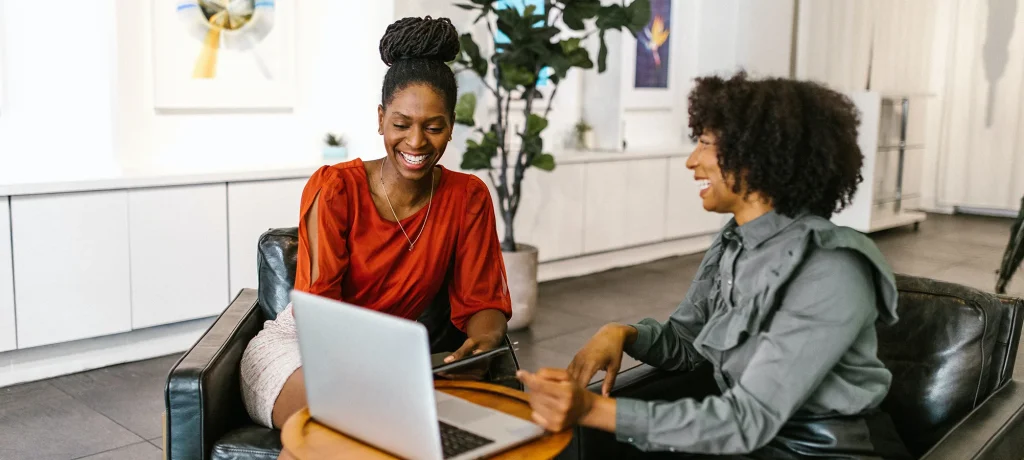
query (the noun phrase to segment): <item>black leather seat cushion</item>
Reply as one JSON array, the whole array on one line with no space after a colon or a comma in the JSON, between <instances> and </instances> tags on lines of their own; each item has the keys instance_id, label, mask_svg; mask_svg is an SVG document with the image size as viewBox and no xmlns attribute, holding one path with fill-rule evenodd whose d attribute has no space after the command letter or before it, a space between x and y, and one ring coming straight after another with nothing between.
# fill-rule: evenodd
<instances>
[{"instance_id":1,"label":"black leather seat cushion","mask_svg":"<svg viewBox=\"0 0 1024 460\"><path fill-rule=\"evenodd\" d=\"M256 425L249 425L231 431L214 443L211 455L211 460L276 460L282 449L282 444L279 430L271 429Z\"/></svg>"},{"instance_id":2,"label":"black leather seat cushion","mask_svg":"<svg viewBox=\"0 0 1024 460\"><path fill-rule=\"evenodd\" d=\"M902 438L913 455L920 456L990 394L996 388L1007 370L996 364L1006 360L1005 346L1012 338L1012 308L1000 308L990 295L956 285L912 277L900 277L899 323L891 327L880 326L878 330L879 356L894 375L892 387L882 407L890 414Z\"/></svg>"}]
</instances>

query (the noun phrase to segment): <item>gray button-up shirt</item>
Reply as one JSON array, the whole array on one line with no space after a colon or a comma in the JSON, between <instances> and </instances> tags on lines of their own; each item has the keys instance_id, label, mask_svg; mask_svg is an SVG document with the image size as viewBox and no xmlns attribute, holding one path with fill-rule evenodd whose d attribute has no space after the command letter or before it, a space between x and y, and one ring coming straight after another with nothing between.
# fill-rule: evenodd
<instances>
[{"instance_id":1,"label":"gray button-up shirt","mask_svg":"<svg viewBox=\"0 0 1024 460\"><path fill-rule=\"evenodd\" d=\"M895 324L897 293L893 273L872 241L854 230L838 227L826 219L806 214L791 218L772 212L744 225L727 224L708 251L683 302L664 324L648 318L636 324L637 339L625 352L641 361L667 370L686 370L708 361L712 366L723 395L704 398L649 402L626 398L617 399L616 438L645 450L666 450L710 454L747 454L767 444L794 413L830 414L857 414L880 405L889 388L892 376L877 357L876 320Z\"/></svg>"}]
</instances>

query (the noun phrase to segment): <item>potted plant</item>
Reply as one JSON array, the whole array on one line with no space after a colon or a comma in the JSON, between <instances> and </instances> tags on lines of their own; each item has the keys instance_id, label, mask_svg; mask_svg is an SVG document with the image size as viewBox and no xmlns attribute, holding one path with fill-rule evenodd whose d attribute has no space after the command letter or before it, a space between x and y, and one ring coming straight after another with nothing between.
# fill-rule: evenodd
<instances>
[{"instance_id":1,"label":"potted plant","mask_svg":"<svg viewBox=\"0 0 1024 460\"><path fill-rule=\"evenodd\" d=\"M523 179L527 169L535 167L548 172L555 168L555 158L545 151L541 135L548 125L547 118L560 83L571 68L590 69L595 66L586 48L581 45L584 39L596 33L599 40L597 63L598 73L606 69L607 50L605 32L626 29L635 37L650 20L650 0L635 0L629 3L602 5L600 0L544 0L542 12L534 4L522 8L498 8L495 0L467 0L456 6L479 13L476 20L485 20L488 32L487 39L494 44L495 53L489 57L481 56L481 49L469 33L460 36L461 52L452 65L457 72L469 71L477 75L496 104L497 117L478 126L474 119L477 100L476 93L466 93L459 98L456 109L456 123L474 128L474 135L468 140L461 164L463 170L485 170L497 193L499 212L505 225L505 233L501 243L513 307L513 317L508 327L513 330L528 326L535 312L537 289L537 248L517 241L515 237L514 220L520 204ZM536 86L546 71L553 90L542 113L534 104L541 96ZM523 126L510 129L510 112L514 101L522 101ZM495 28L508 38L498 43ZM520 138L515 152L511 147L513 136ZM557 26L560 20L570 30L564 31Z\"/></svg>"},{"instance_id":2,"label":"potted plant","mask_svg":"<svg viewBox=\"0 0 1024 460\"><path fill-rule=\"evenodd\" d=\"M592 126L582 119L574 125L574 130L576 142L576 148L579 150L586 150L592 148L593 144L593 135Z\"/></svg>"},{"instance_id":3,"label":"potted plant","mask_svg":"<svg viewBox=\"0 0 1024 460\"><path fill-rule=\"evenodd\" d=\"M347 159L347 151L346 142L343 136L331 133L327 133L324 139L323 155L325 159L338 160L343 161Z\"/></svg>"}]
</instances>

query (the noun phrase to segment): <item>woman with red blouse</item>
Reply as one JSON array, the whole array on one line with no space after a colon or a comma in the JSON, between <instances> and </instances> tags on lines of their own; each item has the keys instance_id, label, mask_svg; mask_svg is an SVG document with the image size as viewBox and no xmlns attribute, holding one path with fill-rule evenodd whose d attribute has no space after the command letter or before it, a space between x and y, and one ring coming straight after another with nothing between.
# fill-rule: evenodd
<instances>
[{"instance_id":1,"label":"woman with red blouse","mask_svg":"<svg viewBox=\"0 0 1024 460\"><path fill-rule=\"evenodd\" d=\"M511 307L489 190L477 176L450 171L437 164L451 138L457 92L454 74L446 64L459 54L458 34L447 18L427 18L404 18L389 26L379 44L382 58L389 68L383 83L381 104L378 108L378 127L384 141L385 157L374 161L355 160L319 169L308 181L300 203L299 240L295 289L410 319L417 319L444 289L451 303L451 322L469 337L447 360L498 347L504 339ZM288 417L307 404L292 310L289 306L251 341L242 357L241 372L243 399L252 418L265 426L281 427Z\"/></svg>"}]
</instances>

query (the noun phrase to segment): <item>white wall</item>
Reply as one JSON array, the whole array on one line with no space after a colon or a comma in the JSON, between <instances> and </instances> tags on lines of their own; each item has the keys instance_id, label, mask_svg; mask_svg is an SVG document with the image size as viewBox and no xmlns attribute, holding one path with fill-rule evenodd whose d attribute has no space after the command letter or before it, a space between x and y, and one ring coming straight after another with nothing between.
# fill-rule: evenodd
<instances>
[{"instance_id":1,"label":"white wall","mask_svg":"<svg viewBox=\"0 0 1024 460\"><path fill-rule=\"evenodd\" d=\"M625 130L624 136L628 144L628 150L646 150L689 146L688 132L687 95L693 84L693 79L699 76L713 74L728 76L743 68L754 77L778 76L783 77L789 76L794 9L794 0L702 0L682 1L676 0L672 6L671 66L678 66L675 70L670 69L673 105L666 109L633 109L627 108L624 114ZM626 46L635 47L635 39L628 39ZM619 72L625 63L619 63Z\"/></svg>"},{"instance_id":2,"label":"white wall","mask_svg":"<svg viewBox=\"0 0 1024 460\"><path fill-rule=\"evenodd\" d=\"M171 169L188 169L200 164L207 168L219 168L308 164L319 160L321 141L327 131L342 132L349 140L349 151L352 156L378 156L381 144L376 128L376 107L379 102L379 88L386 68L380 59L376 44L388 24L394 20L391 2L374 2L374 9L358 3L323 0L295 1L297 102L294 110L277 113L158 113L153 109L151 28L149 21L152 1L118 0L118 103L117 108L118 154L123 163L132 167Z\"/></svg>"},{"instance_id":3,"label":"white wall","mask_svg":"<svg viewBox=\"0 0 1024 460\"><path fill-rule=\"evenodd\" d=\"M86 2L62 2L59 13L49 14L41 10L37 2L17 0L4 2L0 36L3 89L0 102L0 180L16 177L25 169L45 169L51 179L73 174L85 169L102 170L114 167L113 111L116 94L116 13L114 0L94 0ZM48 16L43 27L37 19L42 14Z\"/></svg>"},{"instance_id":4,"label":"white wall","mask_svg":"<svg viewBox=\"0 0 1024 460\"><path fill-rule=\"evenodd\" d=\"M127 169L157 169L164 173L178 170L276 167L319 162L321 139L328 130L344 133L350 140L350 154L376 156L382 145L376 131L376 109L384 67L375 44L394 15L391 2L375 2L373 9L354 1L305 0L296 3L297 101L294 110L278 112L226 112L158 113L153 109L151 28L152 0L95 0L87 2L61 2L60 13L46 19L48 32L40 33L37 1L5 1L0 43L3 50L3 92L0 121L0 180L16 181L30 174L56 180Z\"/></svg>"}]
</instances>

